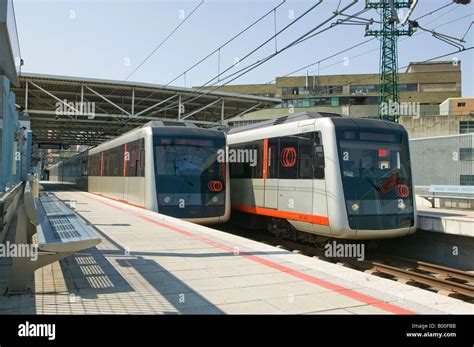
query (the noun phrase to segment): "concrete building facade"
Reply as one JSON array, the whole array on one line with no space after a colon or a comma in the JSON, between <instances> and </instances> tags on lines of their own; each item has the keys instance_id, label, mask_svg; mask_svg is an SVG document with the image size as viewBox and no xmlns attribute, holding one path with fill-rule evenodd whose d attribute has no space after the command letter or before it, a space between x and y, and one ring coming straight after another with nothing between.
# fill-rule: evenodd
<instances>
[{"instance_id":1,"label":"concrete building facade","mask_svg":"<svg viewBox=\"0 0 474 347\"><path fill-rule=\"evenodd\" d=\"M274 83L263 84L233 85L222 86L219 90L245 94L282 98L281 108L300 108L316 110L329 108L333 112L354 116L376 117L378 114L379 74L356 74L352 75L334 75L277 77ZM457 98L461 96L461 62L457 60L451 61L440 61L421 63L410 63L406 71L399 74L399 82L400 102L405 103L417 103L420 107L420 115L433 115L438 114L440 104L448 98Z\"/></svg>"},{"instance_id":2,"label":"concrete building facade","mask_svg":"<svg viewBox=\"0 0 474 347\"><path fill-rule=\"evenodd\" d=\"M282 103L275 108L262 110L241 115L228 121L229 126L240 126L275 118L290 113L309 111L332 112L354 117L378 117L379 109L379 74L355 74L347 75L277 77L274 83L224 86L219 90L246 94L282 98ZM399 84L401 107L399 120L409 131L411 138L457 134L474 132L474 98L461 98L461 62L457 60L410 63L405 72L399 74Z\"/></svg>"},{"instance_id":3,"label":"concrete building facade","mask_svg":"<svg viewBox=\"0 0 474 347\"><path fill-rule=\"evenodd\" d=\"M428 186L433 184L444 185L463 185L474 186L474 133L472 134L465 134L412 139L410 142L411 155L414 183L417 186Z\"/></svg>"},{"instance_id":4,"label":"concrete building facade","mask_svg":"<svg viewBox=\"0 0 474 347\"><path fill-rule=\"evenodd\" d=\"M474 98L449 98L440 104L440 116L457 116L470 115L474 115Z\"/></svg>"}]
</instances>

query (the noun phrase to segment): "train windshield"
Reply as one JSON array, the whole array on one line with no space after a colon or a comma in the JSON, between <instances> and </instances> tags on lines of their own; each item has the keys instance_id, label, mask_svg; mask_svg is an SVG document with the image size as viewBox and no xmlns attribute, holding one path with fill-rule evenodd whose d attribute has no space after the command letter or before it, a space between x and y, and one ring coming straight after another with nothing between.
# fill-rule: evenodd
<instances>
[{"instance_id":1,"label":"train windshield","mask_svg":"<svg viewBox=\"0 0 474 347\"><path fill-rule=\"evenodd\" d=\"M218 161L218 150L225 150L225 138L223 133L209 138L194 136L154 136L155 173L157 189L159 212L181 218L194 218L209 217L224 214L225 192L225 164Z\"/></svg>"},{"instance_id":2,"label":"train windshield","mask_svg":"<svg viewBox=\"0 0 474 347\"><path fill-rule=\"evenodd\" d=\"M411 226L413 222L412 182L410 166L407 135L403 133L381 133L365 131L341 131L338 135L339 139L338 143L342 180L349 222L352 229L378 229L397 228Z\"/></svg>"}]
</instances>

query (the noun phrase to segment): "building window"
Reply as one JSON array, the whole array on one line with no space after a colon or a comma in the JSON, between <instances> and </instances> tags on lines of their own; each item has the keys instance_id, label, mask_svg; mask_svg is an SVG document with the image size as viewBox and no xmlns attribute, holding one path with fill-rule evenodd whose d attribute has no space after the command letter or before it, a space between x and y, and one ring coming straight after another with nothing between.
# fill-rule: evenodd
<instances>
[{"instance_id":1,"label":"building window","mask_svg":"<svg viewBox=\"0 0 474 347\"><path fill-rule=\"evenodd\" d=\"M399 92L417 92L418 90L418 84L399 84Z\"/></svg>"},{"instance_id":2,"label":"building window","mask_svg":"<svg viewBox=\"0 0 474 347\"><path fill-rule=\"evenodd\" d=\"M292 95L293 93L293 88L288 88L284 87L286 88L282 88L282 94L285 95Z\"/></svg>"},{"instance_id":3,"label":"building window","mask_svg":"<svg viewBox=\"0 0 474 347\"><path fill-rule=\"evenodd\" d=\"M456 84L457 83L426 83L420 85L421 91L422 92L438 92L453 91L457 91Z\"/></svg>"},{"instance_id":4,"label":"building window","mask_svg":"<svg viewBox=\"0 0 474 347\"><path fill-rule=\"evenodd\" d=\"M298 94L303 95L308 95L309 93L309 92L308 88L304 87L299 87L298 90Z\"/></svg>"},{"instance_id":5,"label":"building window","mask_svg":"<svg viewBox=\"0 0 474 347\"><path fill-rule=\"evenodd\" d=\"M307 88L307 94L315 95L320 94L341 94L343 89L342 86L314 86Z\"/></svg>"},{"instance_id":6,"label":"building window","mask_svg":"<svg viewBox=\"0 0 474 347\"><path fill-rule=\"evenodd\" d=\"M474 148L460 148L460 150L459 155L460 153L459 159L462 161L474 161Z\"/></svg>"},{"instance_id":7,"label":"building window","mask_svg":"<svg viewBox=\"0 0 474 347\"><path fill-rule=\"evenodd\" d=\"M375 93L379 91L379 86L377 85L351 85L350 88L350 93L353 94L360 94L371 93Z\"/></svg>"},{"instance_id":8,"label":"building window","mask_svg":"<svg viewBox=\"0 0 474 347\"><path fill-rule=\"evenodd\" d=\"M474 175L460 175L460 185L464 186L468 185L469 186L474 186Z\"/></svg>"},{"instance_id":9,"label":"building window","mask_svg":"<svg viewBox=\"0 0 474 347\"><path fill-rule=\"evenodd\" d=\"M464 102L458 102L457 105L459 107L465 107L466 105L466 103Z\"/></svg>"},{"instance_id":10,"label":"building window","mask_svg":"<svg viewBox=\"0 0 474 347\"><path fill-rule=\"evenodd\" d=\"M459 132L461 134L470 133L474 133L474 121L460 121Z\"/></svg>"}]
</instances>

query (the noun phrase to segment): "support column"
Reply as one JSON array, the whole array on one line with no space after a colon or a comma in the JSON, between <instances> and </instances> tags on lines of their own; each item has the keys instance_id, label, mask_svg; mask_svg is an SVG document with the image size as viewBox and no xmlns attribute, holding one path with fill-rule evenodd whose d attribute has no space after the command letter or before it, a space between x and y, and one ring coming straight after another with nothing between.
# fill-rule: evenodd
<instances>
[{"instance_id":1,"label":"support column","mask_svg":"<svg viewBox=\"0 0 474 347\"><path fill-rule=\"evenodd\" d=\"M221 110L221 125L225 124L224 123L225 115L225 103L224 99L222 99Z\"/></svg>"}]
</instances>

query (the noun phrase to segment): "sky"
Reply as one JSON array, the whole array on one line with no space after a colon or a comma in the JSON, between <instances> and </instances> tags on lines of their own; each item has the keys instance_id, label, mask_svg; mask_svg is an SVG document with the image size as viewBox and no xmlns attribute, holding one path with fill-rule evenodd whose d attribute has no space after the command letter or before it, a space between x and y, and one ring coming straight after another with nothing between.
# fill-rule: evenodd
<instances>
[{"instance_id":1,"label":"sky","mask_svg":"<svg viewBox=\"0 0 474 347\"><path fill-rule=\"evenodd\" d=\"M352 0L326 0L299 20L294 20L319 1L313 0L288 0L276 10L250 29L199 65L182 76L184 71L282 2L282 0L206 0L189 16L202 0L14 0L16 19L22 57L24 61L23 72L119 80L125 80L166 85L179 76L171 85L189 87L215 83L217 74L229 68L222 78L275 52L329 18L335 10L348 5ZM235 84L267 83L290 72L321 60L337 52L367 40L364 25L337 25L332 28L284 51L260 66L230 83ZM293 75L316 75L377 73L379 69L379 40L372 41L299 72ZM430 34L419 30L411 37L400 37L398 44L398 67L405 67L409 62L425 60L456 51L456 48L435 38ZM474 18L474 3L466 6L453 4L419 20L420 26L462 39ZM474 97L474 49L442 58L446 60L459 59L462 65L462 96ZM450 0L421 0L410 18L415 19L453 1ZM293 24L279 36L245 59L243 57L279 31L293 22ZM353 14L365 8L365 0L360 0L344 13ZM474 46L474 24L465 38L465 48ZM179 28L144 62L145 58L180 24ZM374 9L360 17L380 19ZM377 29L379 25L373 24L370 28Z\"/></svg>"}]
</instances>

